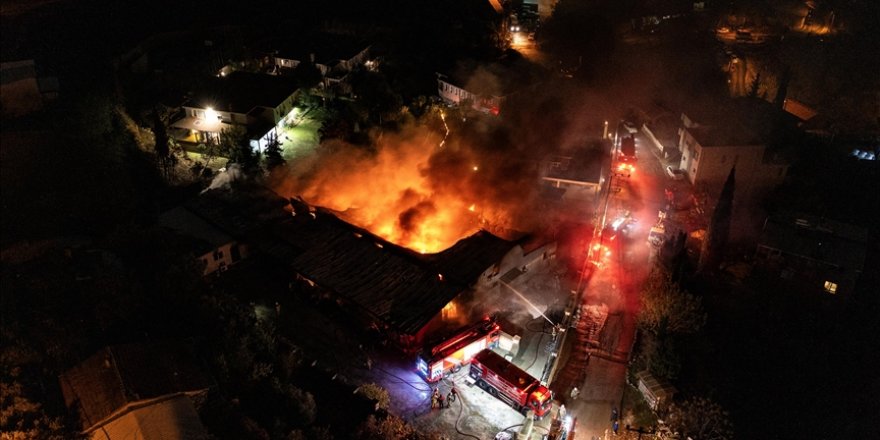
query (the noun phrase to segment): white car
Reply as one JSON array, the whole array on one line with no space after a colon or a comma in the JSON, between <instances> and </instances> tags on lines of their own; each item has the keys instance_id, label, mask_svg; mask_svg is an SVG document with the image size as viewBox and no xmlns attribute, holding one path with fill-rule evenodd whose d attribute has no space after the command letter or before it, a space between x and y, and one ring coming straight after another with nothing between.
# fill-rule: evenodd
<instances>
[{"instance_id":1,"label":"white car","mask_svg":"<svg viewBox=\"0 0 880 440\"><path fill-rule=\"evenodd\" d=\"M685 173L684 171L680 169L674 168L671 166L667 166L666 168L666 172L668 176L672 178L674 180L683 180L685 177Z\"/></svg>"}]
</instances>

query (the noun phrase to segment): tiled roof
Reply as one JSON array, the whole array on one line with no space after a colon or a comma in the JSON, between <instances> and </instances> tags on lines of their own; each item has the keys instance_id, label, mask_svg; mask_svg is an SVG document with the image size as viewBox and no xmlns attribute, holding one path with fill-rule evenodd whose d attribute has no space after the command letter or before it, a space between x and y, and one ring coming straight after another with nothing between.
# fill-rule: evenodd
<instances>
[{"instance_id":1,"label":"tiled roof","mask_svg":"<svg viewBox=\"0 0 880 440\"><path fill-rule=\"evenodd\" d=\"M172 394L198 392L208 389L213 383L196 365L196 361L189 347L181 343L142 343L106 347L91 357L62 374L59 378L66 405L79 413L83 428L87 430L127 404Z\"/></svg>"}]
</instances>

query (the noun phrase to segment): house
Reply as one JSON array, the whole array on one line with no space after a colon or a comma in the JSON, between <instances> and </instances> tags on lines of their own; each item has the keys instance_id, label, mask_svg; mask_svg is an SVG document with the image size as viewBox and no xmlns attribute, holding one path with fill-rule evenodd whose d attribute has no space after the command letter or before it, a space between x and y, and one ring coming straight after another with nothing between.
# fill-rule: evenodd
<instances>
[{"instance_id":1,"label":"house","mask_svg":"<svg viewBox=\"0 0 880 440\"><path fill-rule=\"evenodd\" d=\"M585 200L597 203L610 166L608 155L600 145L575 150L568 155L553 155L547 158L541 165L541 179L547 185L560 189L564 189L563 199Z\"/></svg>"},{"instance_id":2,"label":"house","mask_svg":"<svg viewBox=\"0 0 880 440\"><path fill-rule=\"evenodd\" d=\"M809 292L823 293L837 297L845 297L854 289L864 268L868 245L868 231L863 228L826 218L803 214L786 213L767 218L757 245L755 257L755 265L757 269L778 277Z\"/></svg>"},{"instance_id":3,"label":"house","mask_svg":"<svg viewBox=\"0 0 880 440\"><path fill-rule=\"evenodd\" d=\"M144 440L208 439L207 434L196 413L196 405L203 400L214 383L198 367L190 347L183 343L163 342L130 344L106 347L61 375L59 380L66 406L77 414L81 423L81 432L90 438L105 440L139 439Z\"/></svg>"},{"instance_id":4,"label":"house","mask_svg":"<svg viewBox=\"0 0 880 440\"><path fill-rule=\"evenodd\" d=\"M678 149L681 155L679 168L685 172L688 180L696 187L706 189L714 193L721 188L732 167L736 166L736 202L754 203L760 196L784 182L789 166L780 155L770 150L763 139L766 135L755 132L760 129L733 114L706 116L699 122L692 118L692 114L681 113L682 126L679 131Z\"/></svg>"},{"instance_id":5,"label":"house","mask_svg":"<svg viewBox=\"0 0 880 440\"><path fill-rule=\"evenodd\" d=\"M204 276L226 271L235 264L250 256L248 241L250 235L262 228L267 224L282 218L285 214L281 207L286 203L277 196L273 197L265 190L254 189L239 192L216 189L206 192L182 205L160 214L159 225L191 239L192 249L203 268Z\"/></svg>"},{"instance_id":6,"label":"house","mask_svg":"<svg viewBox=\"0 0 880 440\"><path fill-rule=\"evenodd\" d=\"M248 256L248 247L209 223L192 210L184 206L179 206L160 215L159 220L160 225L192 239L194 251L203 268L203 276L225 271L230 267Z\"/></svg>"},{"instance_id":7,"label":"house","mask_svg":"<svg viewBox=\"0 0 880 440\"><path fill-rule=\"evenodd\" d=\"M251 147L258 151L263 151L270 143L276 141L281 128L293 118L297 88L291 78L237 71L218 78L211 77L206 80L202 89L196 92L192 98L183 105L184 117L171 124L172 127L185 130L181 140L197 143L219 141L221 132L234 126L240 126L246 129Z\"/></svg>"},{"instance_id":8,"label":"house","mask_svg":"<svg viewBox=\"0 0 880 440\"><path fill-rule=\"evenodd\" d=\"M346 81L348 74L359 66L370 65L370 45L358 39L341 35L316 34L306 37L298 37L294 39L277 40L269 43L270 51L270 59L273 69L276 73L294 69L301 63L307 61L312 63L321 73L323 77L322 86L327 87L340 86Z\"/></svg>"},{"instance_id":9,"label":"house","mask_svg":"<svg viewBox=\"0 0 880 440\"><path fill-rule=\"evenodd\" d=\"M514 95L524 92L537 86L539 76L537 69L525 62L512 58L505 58L495 62L483 65L477 65L473 63L464 63L450 73L437 73L438 89L438 95L446 104L460 106L466 104L475 110L486 114L499 115L506 101Z\"/></svg>"}]
</instances>

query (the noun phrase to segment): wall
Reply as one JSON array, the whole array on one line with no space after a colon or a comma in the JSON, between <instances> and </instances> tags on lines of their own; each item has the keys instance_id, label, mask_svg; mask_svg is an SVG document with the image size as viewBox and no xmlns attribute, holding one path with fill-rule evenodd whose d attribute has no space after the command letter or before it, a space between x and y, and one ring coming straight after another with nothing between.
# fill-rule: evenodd
<instances>
[{"instance_id":1,"label":"wall","mask_svg":"<svg viewBox=\"0 0 880 440\"><path fill-rule=\"evenodd\" d=\"M225 271L230 266L236 263L248 255L248 250L246 246L235 242L231 242L223 245L211 252L204 254L200 258L204 266L203 275L207 276L213 273Z\"/></svg>"}]
</instances>

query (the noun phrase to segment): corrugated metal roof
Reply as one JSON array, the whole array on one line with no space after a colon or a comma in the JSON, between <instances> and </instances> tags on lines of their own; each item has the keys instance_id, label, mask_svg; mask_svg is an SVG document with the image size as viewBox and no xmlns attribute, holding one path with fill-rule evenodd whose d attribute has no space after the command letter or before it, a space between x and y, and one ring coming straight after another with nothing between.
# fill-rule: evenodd
<instances>
[{"instance_id":1,"label":"corrugated metal roof","mask_svg":"<svg viewBox=\"0 0 880 440\"><path fill-rule=\"evenodd\" d=\"M438 254L424 256L386 241L364 230L345 222L326 211L319 210L313 214L300 214L275 226L271 233L258 240L258 246L267 253L286 260L297 273L359 307L377 319L406 334L414 334L430 321L443 307L477 280L481 273L504 256L514 244L482 231L458 242L455 246Z\"/></svg>"}]
</instances>

